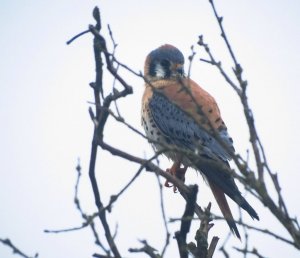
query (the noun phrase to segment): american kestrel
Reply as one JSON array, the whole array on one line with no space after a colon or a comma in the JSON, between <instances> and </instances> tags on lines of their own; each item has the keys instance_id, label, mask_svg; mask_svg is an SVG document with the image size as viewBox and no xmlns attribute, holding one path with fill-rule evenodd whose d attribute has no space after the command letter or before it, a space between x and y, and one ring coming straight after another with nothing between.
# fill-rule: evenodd
<instances>
[{"instance_id":1,"label":"american kestrel","mask_svg":"<svg viewBox=\"0 0 300 258\"><path fill-rule=\"evenodd\" d=\"M232 138L228 134L226 126L221 117L219 108L214 98L194 81L184 75L184 56L176 47L166 44L150 52L146 59L144 69L144 74L146 82L145 89L142 100L142 125L150 142L154 145L156 151L164 151L164 154L174 162L173 166L167 170L175 176L184 181L185 174L187 167L192 167L199 171L206 179L211 189L220 209L232 232L240 239L240 235L235 223L225 195L226 194L242 208L248 212L251 217L259 220L257 213L243 197L237 187L232 176L228 171L229 165L229 161L234 150ZM195 153L199 158L199 162L188 153Z\"/></svg>"}]
</instances>

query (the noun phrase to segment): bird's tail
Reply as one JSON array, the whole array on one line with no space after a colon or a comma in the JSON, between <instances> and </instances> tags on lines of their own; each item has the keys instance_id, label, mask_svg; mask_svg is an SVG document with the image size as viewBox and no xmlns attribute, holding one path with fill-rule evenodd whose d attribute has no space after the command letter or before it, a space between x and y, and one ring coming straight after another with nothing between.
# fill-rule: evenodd
<instances>
[{"instance_id":1,"label":"bird's tail","mask_svg":"<svg viewBox=\"0 0 300 258\"><path fill-rule=\"evenodd\" d=\"M225 195L223 191L216 185L209 180L208 179L209 184L214 196L221 211L229 227L233 234L237 236L240 240L241 238L238 229L234 220L229 206Z\"/></svg>"},{"instance_id":2,"label":"bird's tail","mask_svg":"<svg viewBox=\"0 0 300 258\"><path fill-rule=\"evenodd\" d=\"M229 168L229 164L224 163L224 165L220 166L219 162L214 162L211 160L206 162L201 162L203 161L197 163L197 167L207 179L212 186L213 183L213 188L217 187L221 191L229 197L248 213L253 219L260 220L256 212L241 194L236 185L233 178L230 173Z\"/></svg>"}]
</instances>

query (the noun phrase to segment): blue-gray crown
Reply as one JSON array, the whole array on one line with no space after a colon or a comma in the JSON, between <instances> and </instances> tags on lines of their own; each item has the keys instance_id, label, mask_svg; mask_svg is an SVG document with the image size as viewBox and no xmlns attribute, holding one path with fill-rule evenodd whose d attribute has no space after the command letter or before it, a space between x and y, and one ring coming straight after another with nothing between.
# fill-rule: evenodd
<instances>
[{"instance_id":1,"label":"blue-gray crown","mask_svg":"<svg viewBox=\"0 0 300 258\"><path fill-rule=\"evenodd\" d=\"M184 64L184 57L180 50L173 46L168 44L166 44L150 52L149 56L151 60L163 60L165 59L173 62L174 63Z\"/></svg>"}]
</instances>

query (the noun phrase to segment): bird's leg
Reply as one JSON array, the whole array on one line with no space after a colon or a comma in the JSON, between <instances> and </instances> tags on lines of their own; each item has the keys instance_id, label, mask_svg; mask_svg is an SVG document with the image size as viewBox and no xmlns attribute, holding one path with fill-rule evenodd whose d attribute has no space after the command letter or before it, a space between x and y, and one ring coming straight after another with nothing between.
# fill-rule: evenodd
<instances>
[{"instance_id":1,"label":"bird's leg","mask_svg":"<svg viewBox=\"0 0 300 258\"><path fill-rule=\"evenodd\" d=\"M184 182L185 180L185 175L187 168L187 166L183 166L185 167L181 168L181 159L179 159L175 161L170 169L167 169L166 172L167 172L174 176L180 180ZM173 187L174 192L177 192L177 187L173 185L170 185L170 182L167 180L166 179L165 186L168 187Z\"/></svg>"}]
</instances>

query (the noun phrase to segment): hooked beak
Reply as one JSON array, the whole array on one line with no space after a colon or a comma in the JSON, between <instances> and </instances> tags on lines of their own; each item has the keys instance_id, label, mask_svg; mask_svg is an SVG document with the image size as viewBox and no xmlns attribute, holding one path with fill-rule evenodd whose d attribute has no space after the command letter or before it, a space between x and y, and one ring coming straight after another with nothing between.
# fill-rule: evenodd
<instances>
[{"instance_id":1,"label":"hooked beak","mask_svg":"<svg viewBox=\"0 0 300 258\"><path fill-rule=\"evenodd\" d=\"M173 73L176 75L178 75L183 76L184 74L184 69L182 64L174 64L171 69L172 69Z\"/></svg>"}]
</instances>

